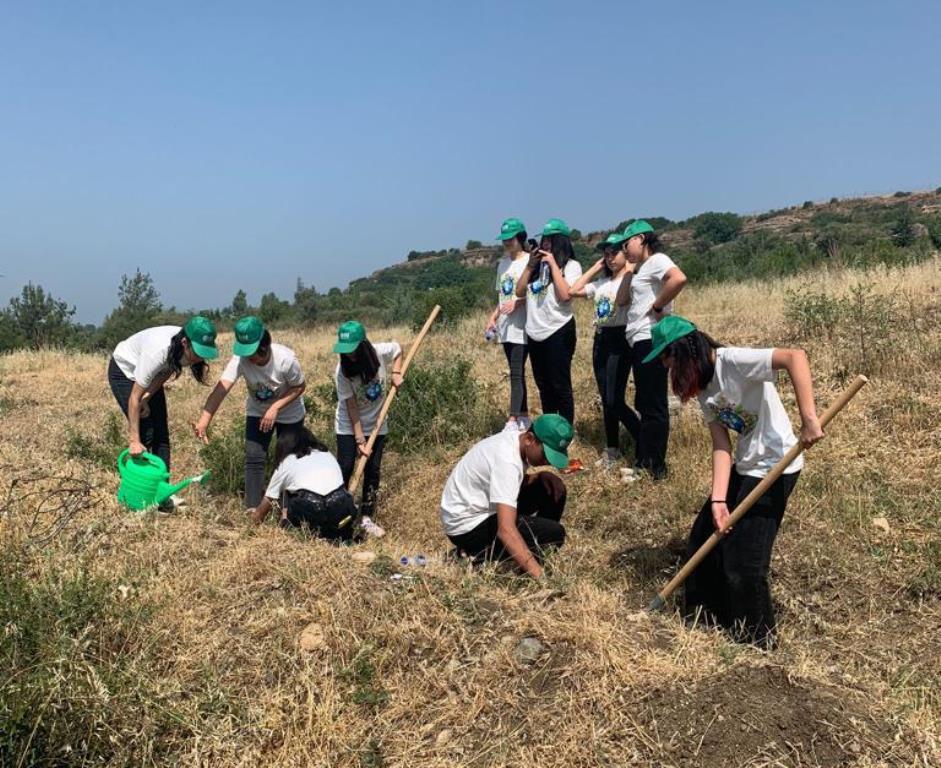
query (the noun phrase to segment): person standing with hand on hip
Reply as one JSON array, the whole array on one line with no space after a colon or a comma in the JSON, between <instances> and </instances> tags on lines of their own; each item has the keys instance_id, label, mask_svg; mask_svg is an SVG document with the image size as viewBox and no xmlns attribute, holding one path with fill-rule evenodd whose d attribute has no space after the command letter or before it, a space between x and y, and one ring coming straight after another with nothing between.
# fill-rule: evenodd
<instances>
[{"instance_id":1,"label":"person standing with hand on hip","mask_svg":"<svg viewBox=\"0 0 941 768\"><path fill-rule=\"evenodd\" d=\"M261 503L265 487L265 462L272 437L275 432L280 436L288 432L297 432L303 428L306 411L301 397L306 387L304 376L296 356L290 348L272 342L271 334L256 316L245 316L236 323L233 355L206 401L201 416L194 426L195 436L208 444L208 429L217 410L238 379L243 377L248 391L245 406L245 503L248 508L255 508Z\"/></svg>"},{"instance_id":2,"label":"person standing with hand on hip","mask_svg":"<svg viewBox=\"0 0 941 768\"><path fill-rule=\"evenodd\" d=\"M661 242L651 225L645 220L636 220L623 231L625 255L633 267L632 280L622 282L617 299L619 305L629 305L625 333L631 352L631 361L635 390L635 408L641 420L635 462L636 468L650 472L654 479L664 479L667 474L666 457L669 433L668 382L665 368L656 362L644 362L652 347L651 330L654 325L672 312L672 302L687 283L687 277L666 254L661 252Z\"/></svg>"},{"instance_id":3,"label":"person standing with hand on hip","mask_svg":"<svg viewBox=\"0 0 941 768\"><path fill-rule=\"evenodd\" d=\"M517 283L516 296L526 299L526 335L534 376L540 396L543 413L557 413L574 425L574 400L571 376L571 365L576 345L576 326L571 305L571 287L582 274L582 267L576 259L571 241L571 230L562 219L552 218L544 226L539 248L532 253Z\"/></svg>"},{"instance_id":4,"label":"person standing with hand on hip","mask_svg":"<svg viewBox=\"0 0 941 768\"><path fill-rule=\"evenodd\" d=\"M526 332L526 302L517 296L516 290L518 282L529 260L529 255L525 249L527 235L524 223L515 217L503 221L498 239L502 241L504 253L497 267L497 283L498 305L489 318L486 333L495 333L503 347L509 367L510 393L510 408L506 428L524 430L529 428L530 422L528 410L525 370L527 355Z\"/></svg>"},{"instance_id":5,"label":"person standing with hand on hip","mask_svg":"<svg viewBox=\"0 0 941 768\"><path fill-rule=\"evenodd\" d=\"M332 350L340 355L335 377L338 402L336 410L335 425L337 444L337 457L343 473L344 483L349 484L357 459L361 456L366 457L360 513L362 527L367 534L378 538L385 534L384 529L372 520L381 477L381 461L388 428L387 422L378 426L378 419L390 382L399 389L402 385L402 349L397 341L373 344L367 339L365 327L357 321L348 321L340 326L337 333L338 339ZM368 440L377 427L380 431L371 450L366 449Z\"/></svg>"}]
</instances>

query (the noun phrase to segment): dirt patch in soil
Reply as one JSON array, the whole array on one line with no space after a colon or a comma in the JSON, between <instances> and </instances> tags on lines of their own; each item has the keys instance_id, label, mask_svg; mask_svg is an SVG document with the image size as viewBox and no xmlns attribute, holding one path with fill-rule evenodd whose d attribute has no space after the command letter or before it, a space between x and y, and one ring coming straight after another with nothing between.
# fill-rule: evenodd
<instances>
[{"instance_id":1,"label":"dirt patch in soil","mask_svg":"<svg viewBox=\"0 0 941 768\"><path fill-rule=\"evenodd\" d=\"M663 766L712 766L735 767L781 766L822 767L850 765L864 756L879 758L891 765L907 757L897 753L904 741L893 743L896 730L892 723L869 712L864 702L853 692L790 679L782 669L773 667L739 667L707 679L692 689L681 687L657 691L646 702L646 726L651 754Z\"/></svg>"}]
</instances>

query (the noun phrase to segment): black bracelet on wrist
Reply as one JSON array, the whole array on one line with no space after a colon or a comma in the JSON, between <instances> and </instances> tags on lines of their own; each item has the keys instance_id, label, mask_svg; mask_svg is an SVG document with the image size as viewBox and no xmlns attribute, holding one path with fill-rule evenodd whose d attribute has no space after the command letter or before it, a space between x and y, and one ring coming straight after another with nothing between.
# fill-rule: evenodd
<instances>
[{"instance_id":1,"label":"black bracelet on wrist","mask_svg":"<svg viewBox=\"0 0 941 768\"><path fill-rule=\"evenodd\" d=\"M728 502L724 499L711 499L709 503L713 504L721 503L724 504Z\"/></svg>"}]
</instances>

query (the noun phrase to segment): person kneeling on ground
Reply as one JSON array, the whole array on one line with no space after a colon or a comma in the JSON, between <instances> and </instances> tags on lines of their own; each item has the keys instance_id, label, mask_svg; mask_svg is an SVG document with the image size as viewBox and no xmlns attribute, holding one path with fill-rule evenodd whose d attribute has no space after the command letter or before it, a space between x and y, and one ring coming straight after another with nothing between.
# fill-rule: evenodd
<instances>
[{"instance_id":1,"label":"person kneeling on ground","mask_svg":"<svg viewBox=\"0 0 941 768\"><path fill-rule=\"evenodd\" d=\"M320 441L306 427L282 433L278 438L276 446L276 467L261 503L249 512L252 521L258 525L265 520L274 502L279 502L283 494L287 497L281 523L282 527L308 526L312 533L326 539L338 541L351 541L353 534L353 520L356 514L355 504L345 485L340 467L336 459Z\"/></svg>"},{"instance_id":2,"label":"person kneeling on ground","mask_svg":"<svg viewBox=\"0 0 941 768\"><path fill-rule=\"evenodd\" d=\"M689 321L676 315L663 319L652 328L652 350L644 360L645 365L659 358L669 371L674 393L685 402L697 396L712 437L712 491L691 528L686 557L691 557L715 530L723 531L723 538L685 582L685 614L690 620L700 615L725 627L737 640L750 642L765 648L773 648L776 625L768 580L773 545L788 501L804 463L799 455L733 528L725 528L731 513L798 441L774 384L777 369L786 369L792 382L801 419L800 440L805 448L825 437L816 413L809 362L803 350L771 348L760 349L723 347ZM738 434L734 458L729 430Z\"/></svg>"},{"instance_id":3,"label":"person kneeling on ground","mask_svg":"<svg viewBox=\"0 0 941 768\"><path fill-rule=\"evenodd\" d=\"M512 559L524 572L537 579L543 575L542 556L545 548L562 546L566 531L560 521L566 501L566 488L561 479L550 472L526 473L526 468L550 465L560 469L568 465L567 450L574 434L569 420L557 414L546 414L537 418L527 432L504 431L478 442L461 459L448 478L441 498L440 515L445 533L458 550L478 561Z\"/></svg>"}]
</instances>

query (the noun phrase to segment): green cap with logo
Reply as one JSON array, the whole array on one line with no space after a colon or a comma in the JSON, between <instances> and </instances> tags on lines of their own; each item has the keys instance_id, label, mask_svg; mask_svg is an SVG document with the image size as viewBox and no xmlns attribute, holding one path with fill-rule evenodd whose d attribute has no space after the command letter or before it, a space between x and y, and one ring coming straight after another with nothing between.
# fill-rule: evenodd
<instances>
[{"instance_id":1,"label":"green cap with logo","mask_svg":"<svg viewBox=\"0 0 941 768\"><path fill-rule=\"evenodd\" d=\"M567 450L573 438L573 428L569 421L560 415L556 414L545 414L535 419L532 424L532 431L542 444L545 455L550 464L559 469L565 468L569 462Z\"/></svg>"},{"instance_id":2,"label":"green cap with logo","mask_svg":"<svg viewBox=\"0 0 941 768\"><path fill-rule=\"evenodd\" d=\"M524 224L520 219L511 217L505 220L501 226L501 232L497 239L502 241L506 241L511 239L522 233L526 233L526 228Z\"/></svg>"},{"instance_id":3,"label":"green cap with logo","mask_svg":"<svg viewBox=\"0 0 941 768\"><path fill-rule=\"evenodd\" d=\"M642 361L646 364L658 358L671 343L695 331L696 327L692 322L678 315L668 315L651 327L651 335L653 347L651 352Z\"/></svg>"},{"instance_id":4,"label":"green cap with logo","mask_svg":"<svg viewBox=\"0 0 941 768\"><path fill-rule=\"evenodd\" d=\"M634 236L641 234L654 232L654 228L645 220L639 219L633 222L624 229L623 236L625 240L629 239Z\"/></svg>"},{"instance_id":5,"label":"green cap with logo","mask_svg":"<svg viewBox=\"0 0 941 768\"><path fill-rule=\"evenodd\" d=\"M333 347L333 352L341 354L348 354L354 352L358 347L366 338L366 332L364 327L359 321L348 321L339 326L337 333L338 340Z\"/></svg>"},{"instance_id":6,"label":"green cap with logo","mask_svg":"<svg viewBox=\"0 0 941 768\"><path fill-rule=\"evenodd\" d=\"M567 236L571 236L571 229L564 220L557 218L550 218L544 226L542 233L543 236L548 236L558 234L562 234Z\"/></svg>"},{"instance_id":7,"label":"green cap with logo","mask_svg":"<svg viewBox=\"0 0 941 768\"><path fill-rule=\"evenodd\" d=\"M257 316L244 316L235 324L234 331L236 340L233 346L234 355L242 357L248 357L255 354L263 337L265 329L262 321Z\"/></svg>"},{"instance_id":8,"label":"green cap with logo","mask_svg":"<svg viewBox=\"0 0 941 768\"><path fill-rule=\"evenodd\" d=\"M617 232L609 234L607 238L596 245L597 249L603 250L609 247L616 247L620 248L621 244L627 239L624 234Z\"/></svg>"},{"instance_id":9,"label":"green cap with logo","mask_svg":"<svg viewBox=\"0 0 941 768\"><path fill-rule=\"evenodd\" d=\"M189 319L184 328L184 332L194 352L204 360L212 360L218 357L218 351L215 343L217 332L213 322L204 316L197 315Z\"/></svg>"}]
</instances>

